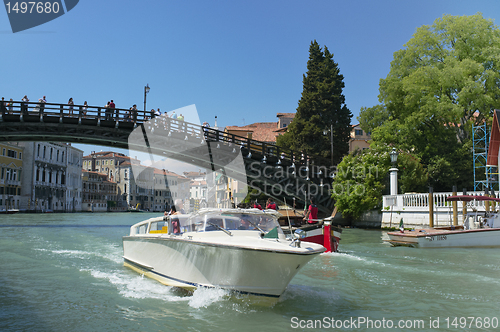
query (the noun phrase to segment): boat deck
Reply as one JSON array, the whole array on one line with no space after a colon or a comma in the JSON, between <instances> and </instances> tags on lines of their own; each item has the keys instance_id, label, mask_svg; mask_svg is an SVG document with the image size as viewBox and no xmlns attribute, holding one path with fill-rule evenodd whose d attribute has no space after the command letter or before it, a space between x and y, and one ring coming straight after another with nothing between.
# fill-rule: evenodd
<instances>
[{"instance_id":1,"label":"boat deck","mask_svg":"<svg viewBox=\"0 0 500 332\"><path fill-rule=\"evenodd\" d=\"M398 231L389 232L388 235L394 235L408 237L423 237L431 235L438 235L444 233L464 232L463 226L456 226L454 227L450 226L445 227L428 228L416 230L404 230L404 232ZM469 231L474 231L473 229Z\"/></svg>"}]
</instances>

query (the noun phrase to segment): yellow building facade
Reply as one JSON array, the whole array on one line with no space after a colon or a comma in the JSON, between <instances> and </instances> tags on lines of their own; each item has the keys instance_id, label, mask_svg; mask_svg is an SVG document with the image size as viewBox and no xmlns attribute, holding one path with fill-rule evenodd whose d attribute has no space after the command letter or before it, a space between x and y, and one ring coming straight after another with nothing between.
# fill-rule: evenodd
<instances>
[{"instance_id":1,"label":"yellow building facade","mask_svg":"<svg viewBox=\"0 0 500 332\"><path fill-rule=\"evenodd\" d=\"M21 208L21 183L23 163L23 152L24 148L15 144L5 143L0 143L0 211L17 210Z\"/></svg>"}]
</instances>

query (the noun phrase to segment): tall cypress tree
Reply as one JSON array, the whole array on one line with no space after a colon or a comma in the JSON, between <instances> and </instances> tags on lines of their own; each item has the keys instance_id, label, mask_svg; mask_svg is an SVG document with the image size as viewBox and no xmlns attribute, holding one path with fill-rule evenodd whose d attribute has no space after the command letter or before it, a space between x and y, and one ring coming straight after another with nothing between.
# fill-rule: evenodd
<instances>
[{"instance_id":1,"label":"tall cypress tree","mask_svg":"<svg viewBox=\"0 0 500 332\"><path fill-rule=\"evenodd\" d=\"M310 156L331 159L331 136L330 129L333 128L333 161L335 166L341 161L344 155L348 154L352 114L345 104L345 97L342 93L344 86L343 77L340 73L338 66L333 60L333 55L325 45L323 51L315 39L310 46L307 67L307 73L303 75L303 91L300 99L295 117L289 126L285 134L277 138L277 145L297 151L301 151Z\"/></svg>"}]
</instances>

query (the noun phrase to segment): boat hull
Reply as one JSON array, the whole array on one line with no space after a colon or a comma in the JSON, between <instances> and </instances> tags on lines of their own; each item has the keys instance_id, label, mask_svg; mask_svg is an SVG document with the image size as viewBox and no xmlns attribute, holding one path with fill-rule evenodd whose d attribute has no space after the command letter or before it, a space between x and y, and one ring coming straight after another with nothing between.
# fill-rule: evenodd
<instances>
[{"instance_id":1,"label":"boat hull","mask_svg":"<svg viewBox=\"0 0 500 332\"><path fill-rule=\"evenodd\" d=\"M327 249L326 252L337 252L340 240L341 233L333 229L328 228L323 226L324 227L313 228L315 229L306 230L306 234L302 241L307 242L315 243L323 246ZM328 231L330 231L330 236L328 239ZM327 234L324 234L326 230Z\"/></svg>"},{"instance_id":2,"label":"boat hull","mask_svg":"<svg viewBox=\"0 0 500 332\"><path fill-rule=\"evenodd\" d=\"M19 212L19 210L15 209L10 209L8 210L0 210L0 214L15 214Z\"/></svg>"},{"instance_id":3,"label":"boat hull","mask_svg":"<svg viewBox=\"0 0 500 332\"><path fill-rule=\"evenodd\" d=\"M127 236L123 238L123 242L125 265L148 276L157 280L166 285L192 290L198 287L218 287L244 293L274 297L279 297L297 272L309 261L324 250L313 249L294 252L248 248L232 245L220 245L167 235L163 237L145 237ZM307 243L303 243L302 248L307 247Z\"/></svg>"},{"instance_id":4,"label":"boat hull","mask_svg":"<svg viewBox=\"0 0 500 332\"><path fill-rule=\"evenodd\" d=\"M423 248L445 248L474 247L500 247L500 228L485 228L483 229L464 230L452 231L441 231L433 229L424 230L424 232L414 232L405 231L404 233L398 232L388 232L389 239L388 242L395 246L405 246Z\"/></svg>"}]
</instances>

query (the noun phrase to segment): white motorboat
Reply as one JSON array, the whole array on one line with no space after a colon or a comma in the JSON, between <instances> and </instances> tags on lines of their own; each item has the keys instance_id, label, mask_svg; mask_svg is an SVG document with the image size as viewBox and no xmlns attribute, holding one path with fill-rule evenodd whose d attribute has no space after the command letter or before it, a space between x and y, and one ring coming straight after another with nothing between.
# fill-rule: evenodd
<instances>
[{"instance_id":1,"label":"white motorboat","mask_svg":"<svg viewBox=\"0 0 500 332\"><path fill-rule=\"evenodd\" d=\"M190 215L176 215L165 217L152 218L133 225L128 236L123 236L124 264L133 269L166 285L192 290L198 287L217 287L248 294L279 298L293 277L313 258L325 251L324 247L315 243L301 242L300 235L294 234L293 239L286 238L277 220L282 215L273 210L243 209L203 209Z\"/></svg>"},{"instance_id":2,"label":"white motorboat","mask_svg":"<svg viewBox=\"0 0 500 332\"><path fill-rule=\"evenodd\" d=\"M388 233L389 238L388 242L395 246L405 246L421 248L440 248L463 247L500 247L500 212L482 212L474 211L467 214L467 218L464 225L427 228L416 230L401 230ZM451 196L446 199L449 201L461 201L465 202L476 201L500 202L500 199L484 196L458 195L460 196ZM469 218L473 220L471 224Z\"/></svg>"}]
</instances>

